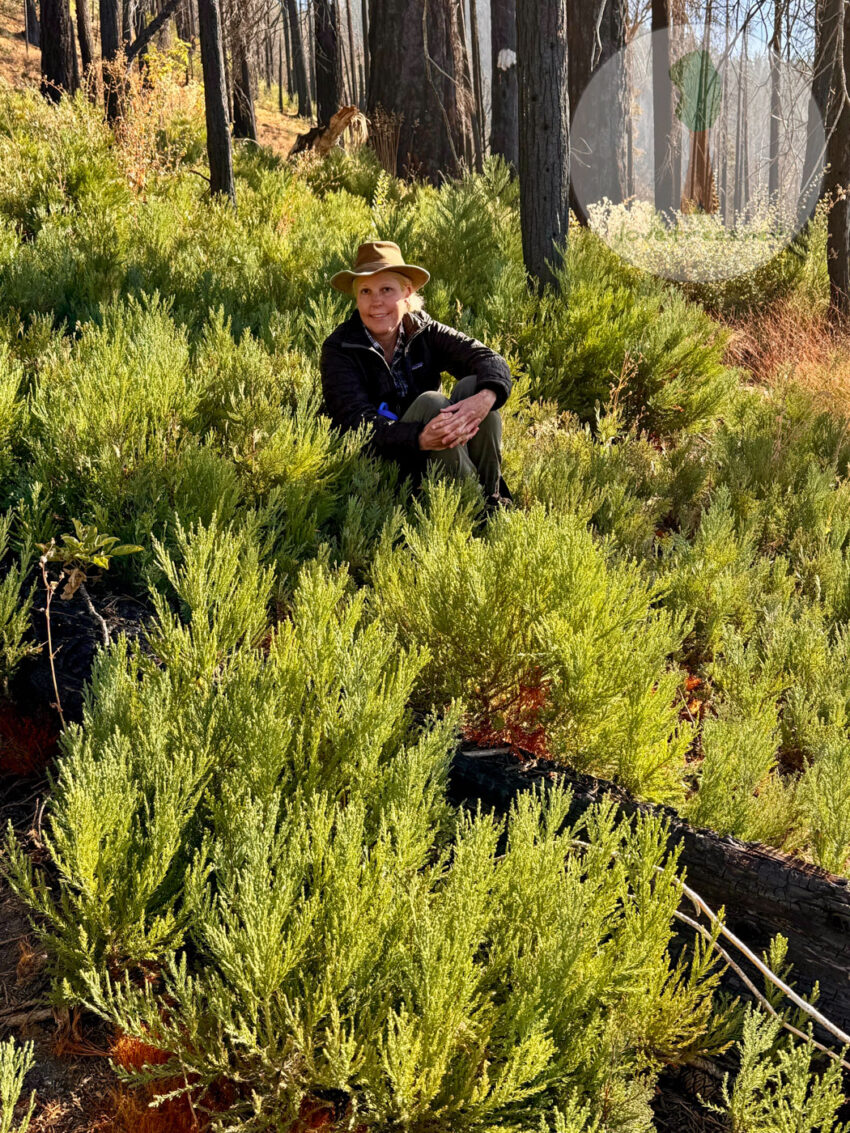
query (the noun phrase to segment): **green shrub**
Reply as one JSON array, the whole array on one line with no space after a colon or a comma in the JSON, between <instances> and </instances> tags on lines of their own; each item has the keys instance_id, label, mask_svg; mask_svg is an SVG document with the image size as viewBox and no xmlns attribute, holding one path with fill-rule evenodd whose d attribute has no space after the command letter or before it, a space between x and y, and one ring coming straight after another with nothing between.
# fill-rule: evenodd
<instances>
[{"instance_id":1,"label":"green shrub","mask_svg":"<svg viewBox=\"0 0 850 1133\"><path fill-rule=\"evenodd\" d=\"M717 489L691 540L682 534L673 533L663 541L660 570L668 591L666 600L671 608L693 616L695 622L691 650L697 659L713 654L727 628L737 628L746 636L755 626L759 617L759 607L772 595L789 596L793 585L785 560L778 558L773 561L757 555L757 539L753 523L736 525L729 491L725 486Z\"/></svg>"},{"instance_id":2,"label":"green shrub","mask_svg":"<svg viewBox=\"0 0 850 1133\"><path fill-rule=\"evenodd\" d=\"M679 794L679 770L688 730L679 727L673 701L679 677L667 669L667 658L681 644L684 623L652 608L659 593L643 577L636 564L616 563L603 545L595 543L579 516L547 512L542 506L504 516L480 537L473 536L470 508L449 486L433 486L426 506L417 506L415 521L403 523L404 544L396 549L388 531L372 572L374 614L407 644L428 647L431 657L417 689L417 703L445 705L455 698L464 700L470 723L501 729L506 719L515 721L528 694L540 689L549 705L535 723L548 722L554 751L575 765L613 776L644 795L671 800Z\"/></svg>"},{"instance_id":3,"label":"green shrub","mask_svg":"<svg viewBox=\"0 0 850 1133\"><path fill-rule=\"evenodd\" d=\"M28 1042L18 1047L13 1038L0 1042L0 1133L27 1133L35 1108L35 1091L31 1094L27 1110L16 1124L14 1112L22 1091L25 1078L35 1061L32 1042Z\"/></svg>"},{"instance_id":4,"label":"green shrub","mask_svg":"<svg viewBox=\"0 0 850 1133\"><path fill-rule=\"evenodd\" d=\"M35 583L28 589L24 585L29 571L32 545L22 549L17 563L6 565L0 583L0 684L8 692L9 681L22 660L39 650L24 639L29 628ZM14 516L14 512L8 512L0 518L0 562L6 559L9 548L9 533Z\"/></svg>"},{"instance_id":5,"label":"green shrub","mask_svg":"<svg viewBox=\"0 0 850 1133\"><path fill-rule=\"evenodd\" d=\"M603 535L611 535L618 546L628 553L644 555L650 551L659 524L670 508L671 470L666 454L659 452L646 438L624 425L619 408L612 408L598 415L594 432L588 423L582 427L572 415L554 415L538 420L530 413L522 413L515 429L506 429L506 466L514 497L527 507L539 502L554 511L571 512L589 520L594 530Z\"/></svg>"},{"instance_id":6,"label":"green shrub","mask_svg":"<svg viewBox=\"0 0 850 1133\"><path fill-rule=\"evenodd\" d=\"M732 1133L845 1133L849 1126L836 1124L837 1113L844 1100L840 1064L833 1060L819 1076L813 1073L814 1050L811 1044L779 1042L781 1022L748 1006L740 1048L740 1070L730 1090L728 1080L724 1086L724 1107L713 1107L723 1114Z\"/></svg>"},{"instance_id":7,"label":"green shrub","mask_svg":"<svg viewBox=\"0 0 850 1133\"><path fill-rule=\"evenodd\" d=\"M90 1001L122 1027L174 1056L156 1075L173 1075L178 1065L200 1088L222 1078L245 1084L216 1126L250 1130L281 1128L331 1095L350 1121L368 1129L525 1129L560 1103L624 1131L650 1130L649 1099L654 1068L698 1039L707 1025L715 976L704 951L674 968L666 951L680 894L659 823L641 820L633 829L614 822L610 808L590 812L586 828L563 826L570 798L559 792L518 802L510 819L505 854L496 856L501 827L486 818L460 818L451 857L432 855L426 809L409 780L379 826L369 829L362 796L335 807L319 796L308 806L295 799L279 828L260 804L248 804L231 843L212 853L221 885L208 905L198 943L205 960L202 976L176 963L164 975L171 1009L163 1015L157 996L100 978L91 980ZM590 843L585 853L572 845L579 833Z\"/></svg>"},{"instance_id":8,"label":"green shrub","mask_svg":"<svg viewBox=\"0 0 850 1133\"><path fill-rule=\"evenodd\" d=\"M518 351L530 375L535 396L555 399L561 407L590 419L597 403L607 402L611 387L622 383L621 401L632 419L654 434L681 434L706 428L725 410L736 376L722 364L726 335L697 305L686 302L676 291L631 273L589 232L571 236L567 258L559 274L564 298L549 294L543 297L518 337Z\"/></svg>"}]
</instances>

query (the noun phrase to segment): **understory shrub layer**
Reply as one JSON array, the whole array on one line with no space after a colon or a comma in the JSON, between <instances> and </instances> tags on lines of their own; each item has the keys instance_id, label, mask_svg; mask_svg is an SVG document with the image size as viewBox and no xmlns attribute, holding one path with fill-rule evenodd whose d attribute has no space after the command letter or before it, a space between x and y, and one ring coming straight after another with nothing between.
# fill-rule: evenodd
<instances>
[{"instance_id":1,"label":"understory shrub layer","mask_svg":"<svg viewBox=\"0 0 850 1133\"><path fill-rule=\"evenodd\" d=\"M37 918L59 1003L87 1006L153 1050L150 1066L129 1076L190 1093L216 1129L555 1130L565 1133L650 1130L657 1072L740 1040L741 1073L722 1103L730 1128L773 1131L795 1105L805 1129L830 1129L840 1098L835 1071L814 1074L807 1048L779 1048L770 1023L729 1010L715 997L716 974L702 941L674 961L669 946L680 889L659 823L619 824L603 806L571 827L566 795L524 800L505 823L453 812L444 800L447 765L461 732L515 742L674 806L694 822L796 851L840 873L850 856L850 644L850 444L844 419L818 410L795 386L755 387L725 362L728 332L682 290L621 263L591 231L572 231L557 292L529 293L522 264L516 180L502 161L438 188L390 179L368 150L287 164L252 146L237 153L238 210L212 201L190 167L201 151L196 104L157 133L114 136L83 98L50 106L33 93L0 94L0 675L7 688L28 653L39 554L80 522L141 550L110 563L109 583L150 604L154 622L142 644L119 639L98 653L81 720L63 729L46 824L47 865L34 867L10 834L3 867ZM516 378L504 411L505 471L518 506L485 521L476 491L430 480L417 497L363 451L363 436L337 436L321 412L317 348L351 306L327 284L364 239L394 239L433 275L424 295L428 312L501 350ZM815 290L822 282L817 231L794 280ZM81 563L94 601L106 586L94 559Z\"/></svg>"}]
</instances>

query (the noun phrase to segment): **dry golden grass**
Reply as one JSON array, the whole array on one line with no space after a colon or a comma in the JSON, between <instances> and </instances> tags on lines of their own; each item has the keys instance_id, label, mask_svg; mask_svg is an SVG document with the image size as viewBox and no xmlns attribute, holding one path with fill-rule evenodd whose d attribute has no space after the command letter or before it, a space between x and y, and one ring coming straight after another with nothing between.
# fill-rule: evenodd
<instances>
[{"instance_id":1,"label":"dry golden grass","mask_svg":"<svg viewBox=\"0 0 850 1133\"><path fill-rule=\"evenodd\" d=\"M40 52L37 48L30 46L28 51L24 39L24 26L23 3L13 5L9 0L0 0L0 83L17 88L40 82Z\"/></svg>"},{"instance_id":2,"label":"dry golden grass","mask_svg":"<svg viewBox=\"0 0 850 1133\"><path fill-rule=\"evenodd\" d=\"M832 412L850 417L850 330L841 330L830 323L825 313L791 300L776 304L735 323L727 355L728 363L747 369L756 380L767 385L783 384L789 381L806 390L819 406Z\"/></svg>"}]
</instances>

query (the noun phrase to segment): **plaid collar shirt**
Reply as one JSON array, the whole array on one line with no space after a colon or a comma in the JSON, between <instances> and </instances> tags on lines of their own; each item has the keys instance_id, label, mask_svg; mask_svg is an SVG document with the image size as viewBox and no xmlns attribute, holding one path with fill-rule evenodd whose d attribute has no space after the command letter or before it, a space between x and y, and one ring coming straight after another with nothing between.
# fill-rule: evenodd
<instances>
[{"instance_id":1,"label":"plaid collar shirt","mask_svg":"<svg viewBox=\"0 0 850 1133\"><path fill-rule=\"evenodd\" d=\"M401 401L406 397L409 391L409 382L406 370L404 350L407 336L402 322L398 330L398 335L392 359L389 365L393 380L397 397ZM377 340L363 323L363 328L373 348L379 352L382 358L385 357L383 349Z\"/></svg>"}]
</instances>

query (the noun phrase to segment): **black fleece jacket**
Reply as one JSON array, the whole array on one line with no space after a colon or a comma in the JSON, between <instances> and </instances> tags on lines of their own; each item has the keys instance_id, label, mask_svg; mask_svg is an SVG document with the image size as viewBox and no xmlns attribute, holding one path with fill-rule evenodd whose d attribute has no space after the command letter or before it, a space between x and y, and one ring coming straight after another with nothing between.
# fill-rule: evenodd
<instances>
[{"instance_id":1,"label":"black fleece jacket","mask_svg":"<svg viewBox=\"0 0 850 1133\"><path fill-rule=\"evenodd\" d=\"M496 395L494 410L504 405L513 381L505 359L478 341L434 320L424 312L410 312L403 317L406 335L405 358L409 387L408 395L402 400L398 399L390 369L383 355L371 345L359 314L357 310L323 342L320 364L322 386L325 408L334 425L341 430L353 429L367 422L372 428L371 446L376 453L408 467L424 456L417 441L424 424L388 420L377 413L383 401L399 418L420 393L440 388L441 375L444 371L459 379L471 374L476 376L478 389L491 389Z\"/></svg>"}]
</instances>

